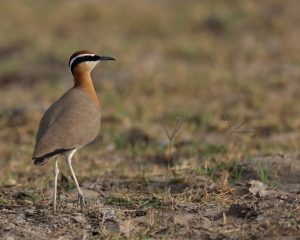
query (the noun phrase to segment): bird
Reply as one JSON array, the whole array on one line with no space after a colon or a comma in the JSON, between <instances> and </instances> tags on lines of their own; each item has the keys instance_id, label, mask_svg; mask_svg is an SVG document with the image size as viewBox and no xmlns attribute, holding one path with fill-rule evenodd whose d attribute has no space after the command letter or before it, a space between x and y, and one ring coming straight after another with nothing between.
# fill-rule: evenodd
<instances>
[{"instance_id":1,"label":"bird","mask_svg":"<svg viewBox=\"0 0 300 240\"><path fill-rule=\"evenodd\" d=\"M114 57L104 56L97 55L88 50L81 50L72 54L69 60L69 67L73 76L74 86L70 89L51 105L41 118L36 136L36 142L34 148L32 159L34 165L43 165L47 163L49 159L55 158L54 169L54 192L53 209L55 213L57 209L57 184L59 173L58 160L57 156L65 155L67 163L78 191L78 203L82 210L85 203L84 196L79 185L74 171L72 167L72 158L75 153L87 144L93 141L98 135L100 128L100 104L95 90L93 84L91 76L91 72L96 65L101 61L117 60Z\"/></svg>"}]
</instances>

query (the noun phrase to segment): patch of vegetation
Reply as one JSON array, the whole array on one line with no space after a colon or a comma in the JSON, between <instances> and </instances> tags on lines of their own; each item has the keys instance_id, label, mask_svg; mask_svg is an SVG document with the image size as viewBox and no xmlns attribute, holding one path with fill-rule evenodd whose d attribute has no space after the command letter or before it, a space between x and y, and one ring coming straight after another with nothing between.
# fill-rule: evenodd
<instances>
[{"instance_id":1,"label":"patch of vegetation","mask_svg":"<svg viewBox=\"0 0 300 240\"><path fill-rule=\"evenodd\" d=\"M258 179L262 182L266 184L270 185L271 183L269 176L269 171L264 165L260 164L258 164L255 169Z\"/></svg>"},{"instance_id":2,"label":"patch of vegetation","mask_svg":"<svg viewBox=\"0 0 300 240\"><path fill-rule=\"evenodd\" d=\"M229 174L229 179L232 183L236 183L241 181L243 174L244 170L243 167L241 167L237 161L231 161L227 162L216 162L204 164L198 167L195 171L197 174L207 176L214 179L218 179L219 176L222 171L227 171Z\"/></svg>"},{"instance_id":3,"label":"patch of vegetation","mask_svg":"<svg viewBox=\"0 0 300 240\"><path fill-rule=\"evenodd\" d=\"M161 203L152 199L135 199L118 196L112 195L105 199L105 204L125 208L134 209L139 208L143 208L147 209L148 208L152 208L156 209L161 208Z\"/></svg>"}]
</instances>

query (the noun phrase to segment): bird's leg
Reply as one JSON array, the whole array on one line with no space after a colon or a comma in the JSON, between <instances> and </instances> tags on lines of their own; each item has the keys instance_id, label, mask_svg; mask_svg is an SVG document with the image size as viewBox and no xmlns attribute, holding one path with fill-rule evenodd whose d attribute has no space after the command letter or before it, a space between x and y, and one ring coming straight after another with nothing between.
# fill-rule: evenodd
<instances>
[{"instance_id":1,"label":"bird's leg","mask_svg":"<svg viewBox=\"0 0 300 240\"><path fill-rule=\"evenodd\" d=\"M57 159L55 159L55 166L54 173L55 177L54 182L54 201L53 208L54 212L56 212L57 206L57 184L59 172L58 163Z\"/></svg>"},{"instance_id":2,"label":"bird's leg","mask_svg":"<svg viewBox=\"0 0 300 240\"><path fill-rule=\"evenodd\" d=\"M76 151L77 150L73 150L67 157L67 162L71 172L76 185L78 190L78 203L81 207L82 210L84 206L84 197L79 185L76 177L71 164L72 163L72 159L73 155Z\"/></svg>"}]
</instances>

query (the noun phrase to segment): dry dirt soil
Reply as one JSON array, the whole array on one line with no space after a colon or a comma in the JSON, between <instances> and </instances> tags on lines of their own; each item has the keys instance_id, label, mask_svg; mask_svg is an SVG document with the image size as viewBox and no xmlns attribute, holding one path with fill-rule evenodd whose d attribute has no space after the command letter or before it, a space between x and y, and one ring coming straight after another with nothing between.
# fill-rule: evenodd
<instances>
[{"instance_id":1,"label":"dry dirt soil","mask_svg":"<svg viewBox=\"0 0 300 240\"><path fill-rule=\"evenodd\" d=\"M52 190L48 188L44 188L39 191L13 187L1 188L0 231L1 239L127 239L267 239L276 239L280 237L287 239L298 239L300 231L299 198L300 189L295 188L294 179L287 177L281 183L288 184L297 191L283 191L278 188L270 187L258 181L242 181L238 184L228 185L226 173L217 184L206 177L204 177L191 173L182 178L174 179L169 182L166 189L164 179L154 178L147 180L140 178L118 178L114 175L97 178L92 181L87 180L82 182L83 191L86 197L86 207L81 211L76 202L77 196L74 188L60 193L58 212L54 214L52 210L51 199ZM287 158L297 161L296 168L300 168L300 156L292 156ZM59 184L66 186L69 180L64 174ZM278 160L282 161L286 156L277 156ZM278 167L280 163L271 164Z\"/></svg>"}]
</instances>

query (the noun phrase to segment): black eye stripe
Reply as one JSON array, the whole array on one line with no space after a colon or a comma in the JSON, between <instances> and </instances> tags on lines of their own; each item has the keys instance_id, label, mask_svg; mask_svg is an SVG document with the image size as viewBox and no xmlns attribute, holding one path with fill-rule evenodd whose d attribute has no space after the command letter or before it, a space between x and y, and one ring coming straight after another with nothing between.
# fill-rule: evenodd
<instances>
[{"instance_id":1,"label":"black eye stripe","mask_svg":"<svg viewBox=\"0 0 300 240\"><path fill-rule=\"evenodd\" d=\"M88 56L84 56L76 58L72 63L71 67L70 65L71 70L72 71L76 65L77 65L83 62L92 61L98 61L99 59L100 58L96 55L92 56L93 55L86 55ZM72 59L71 59L69 63L70 64L70 63Z\"/></svg>"}]
</instances>

